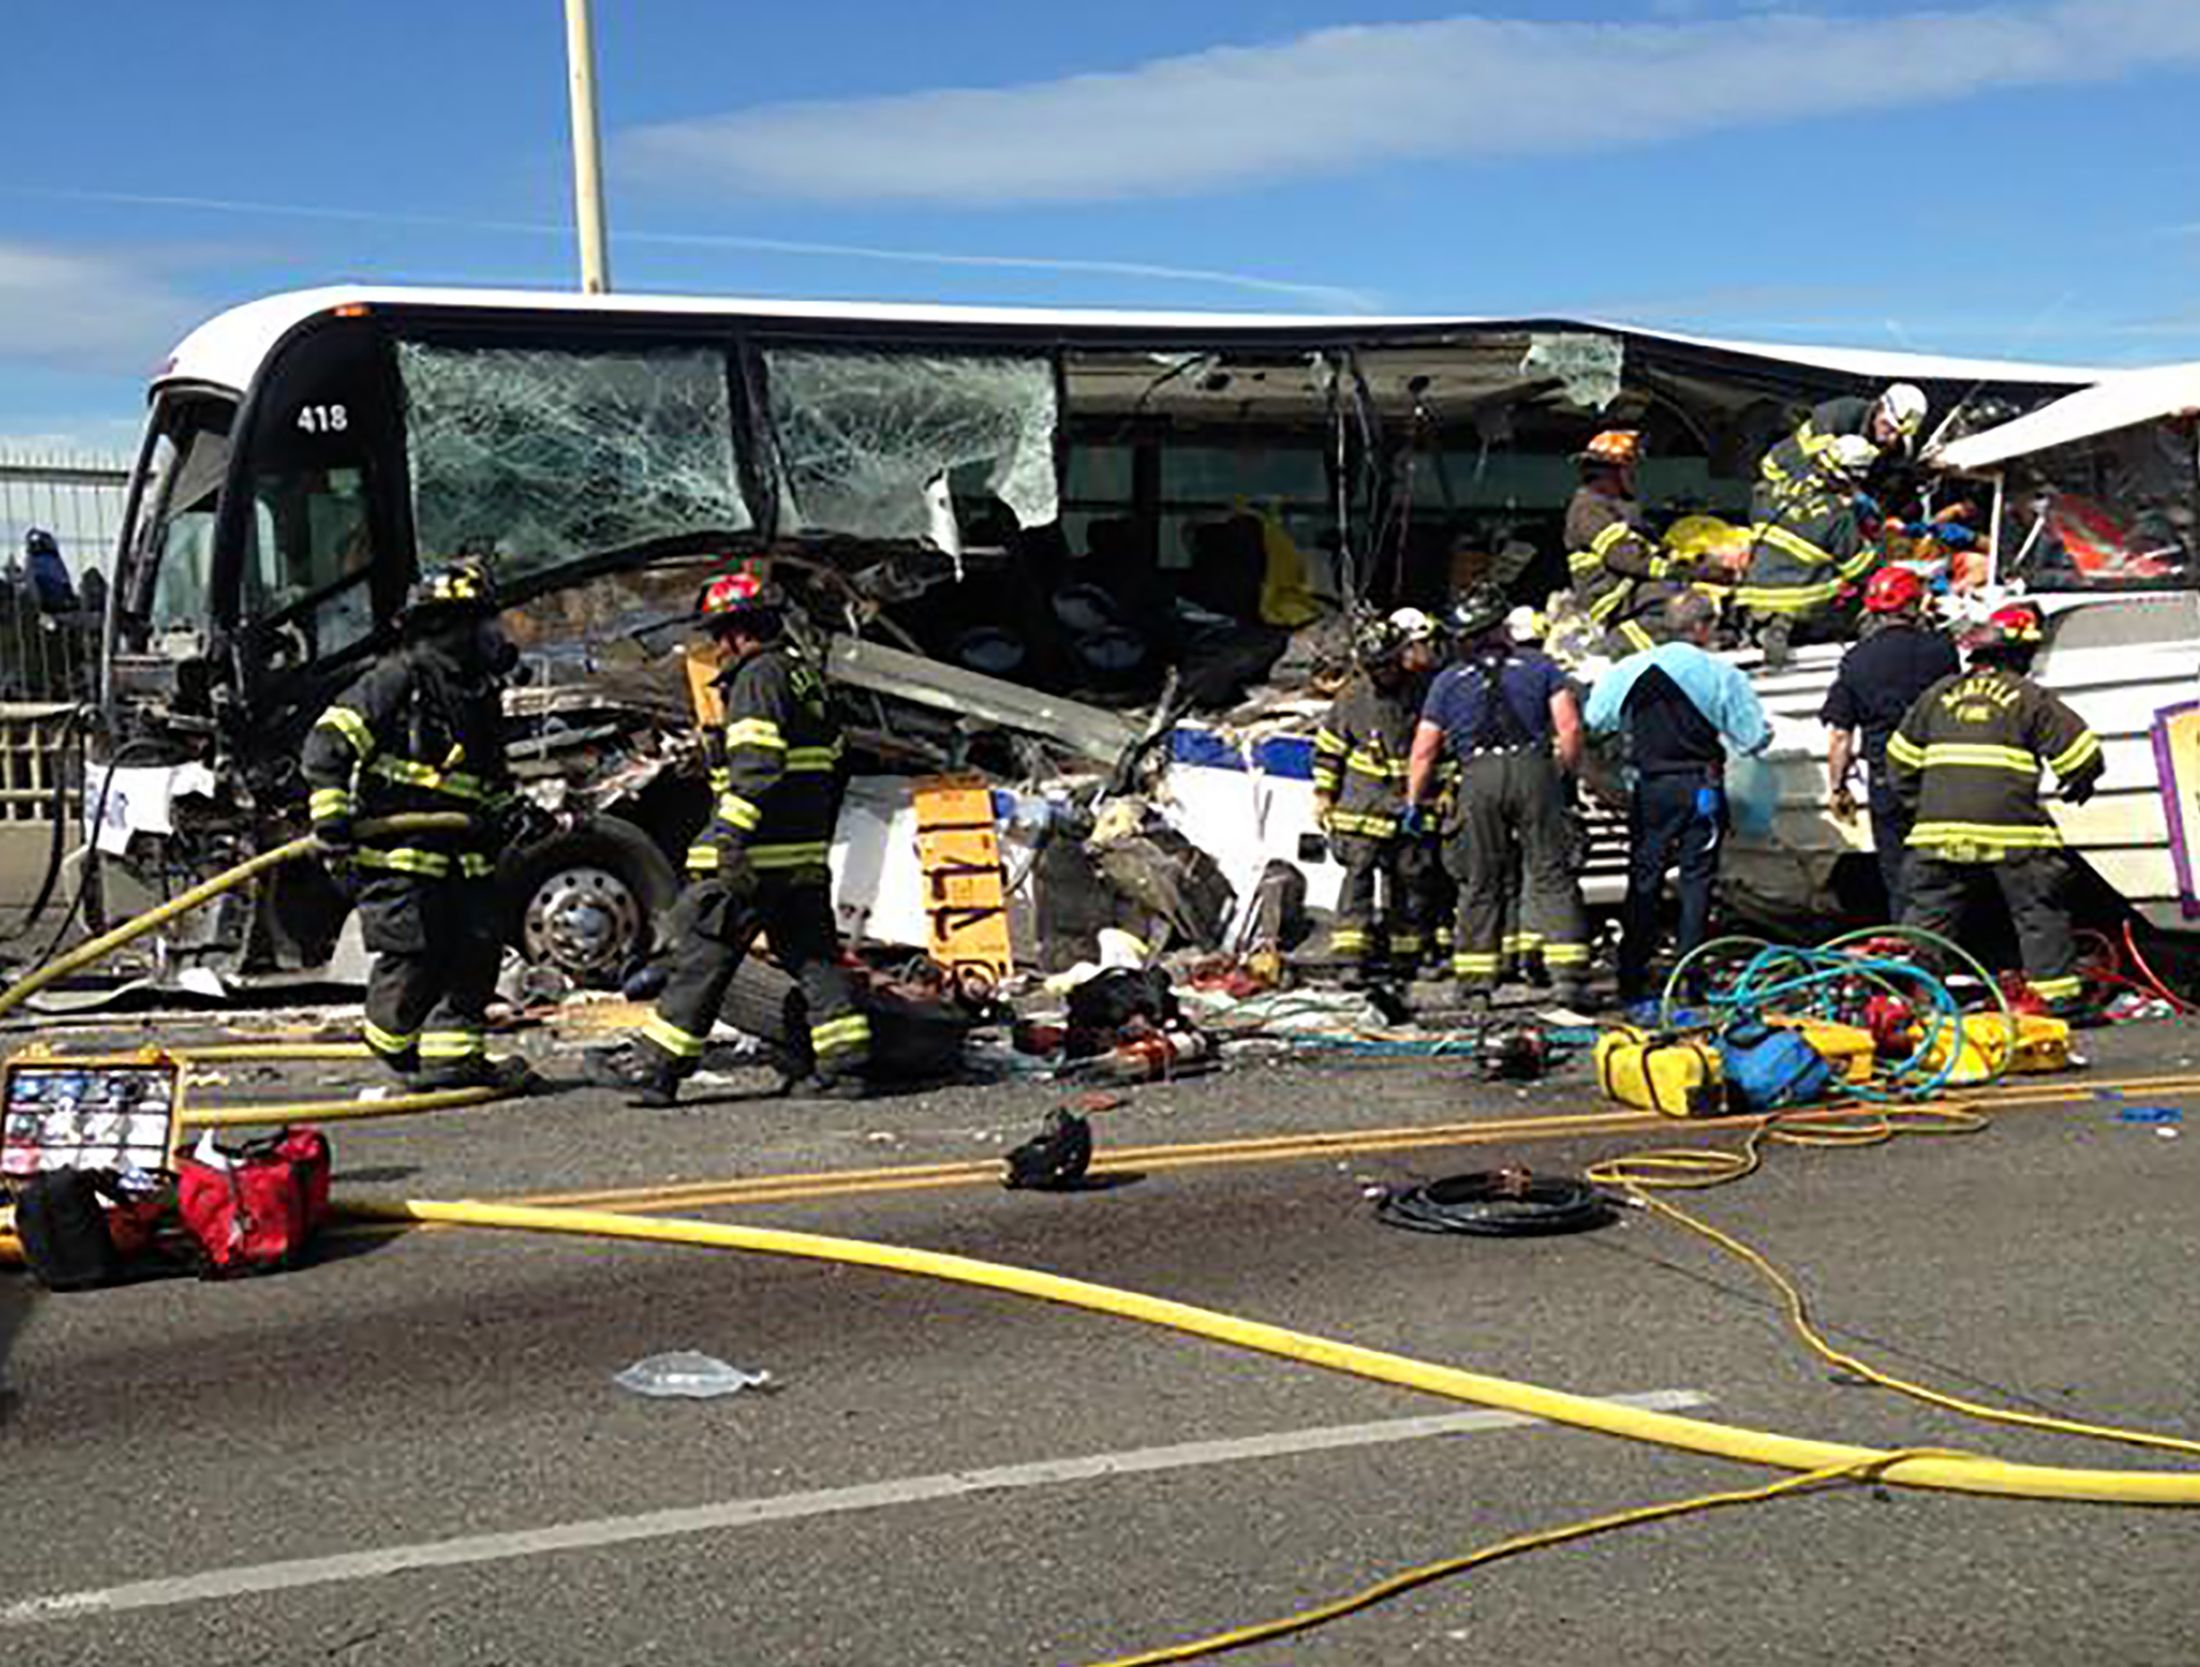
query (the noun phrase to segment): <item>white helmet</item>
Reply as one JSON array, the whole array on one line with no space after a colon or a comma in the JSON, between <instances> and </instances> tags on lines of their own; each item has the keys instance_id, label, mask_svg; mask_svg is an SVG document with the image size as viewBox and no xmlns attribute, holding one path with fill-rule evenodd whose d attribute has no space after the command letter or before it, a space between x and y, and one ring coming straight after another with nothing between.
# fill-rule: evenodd
<instances>
[{"instance_id":1,"label":"white helmet","mask_svg":"<svg viewBox=\"0 0 2200 1667\"><path fill-rule=\"evenodd\" d=\"M1880 448L1865 436L1844 434L1834 438L1824 454L1825 458L1835 472L1850 479L1859 479L1867 473L1880 456Z\"/></svg>"},{"instance_id":2,"label":"white helmet","mask_svg":"<svg viewBox=\"0 0 2200 1667\"><path fill-rule=\"evenodd\" d=\"M1410 606L1396 609L1388 617L1388 624L1405 643L1433 642L1439 632L1435 620L1423 610Z\"/></svg>"},{"instance_id":3,"label":"white helmet","mask_svg":"<svg viewBox=\"0 0 2200 1667\"><path fill-rule=\"evenodd\" d=\"M1540 641L1546 633L1546 621L1541 612L1529 605L1515 606L1507 616L1505 621L1507 632L1513 642L1524 645Z\"/></svg>"},{"instance_id":4,"label":"white helmet","mask_svg":"<svg viewBox=\"0 0 2200 1667\"><path fill-rule=\"evenodd\" d=\"M1928 412L1928 400L1922 389L1908 382L1890 385L1879 397L1877 411L1886 418L1899 437L1905 440L1912 439L1921 432Z\"/></svg>"}]
</instances>

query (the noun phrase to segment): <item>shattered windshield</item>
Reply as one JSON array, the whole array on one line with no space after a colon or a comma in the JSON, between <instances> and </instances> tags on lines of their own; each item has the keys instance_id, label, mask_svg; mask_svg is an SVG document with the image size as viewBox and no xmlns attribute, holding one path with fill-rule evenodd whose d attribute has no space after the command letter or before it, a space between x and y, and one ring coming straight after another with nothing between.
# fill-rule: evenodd
<instances>
[{"instance_id":1,"label":"shattered windshield","mask_svg":"<svg viewBox=\"0 0 2200 1667\"><path fill-rule=\"evenodd\" d=\"M670 539L723 537L747 531L754 524L740 487L727 357L721 349L690 347L608 352L555 349L460 348L402 341L396 348L406 396L407 437L417 549L423 562L465 553L493 557L507 581L610 552Z\"/></svg>"},{"instance_id":2,"label":"shattered windshield","mask_svg":"<svg viewBox=\"0 0 2200 1667\"><path fill-rule=\"evenodd\" d=\"M2010 467L2001 534L2004 572L2038 589L2158 588L2191 583L2200 546L2195 523L2200 514L2200 430L2191 418L2136 426L2021 459Z\"/></svg>"},{"instance_id":3,"label":"shattered windshield","mask_svg":"<svg viewBox=\"0 0 2200 1667\"><path fill-rule=\"evenodd\" d=\"M1055 521L1059 506L1054 447L1058 415L1054 367L1045 359L847 351L775 350L766 353L771 411L783 474L781 523L789 531L827 531L872 538L944 541L945 476L982 468L982 487L1028 529Z\"/></svg>"}]
</instances>

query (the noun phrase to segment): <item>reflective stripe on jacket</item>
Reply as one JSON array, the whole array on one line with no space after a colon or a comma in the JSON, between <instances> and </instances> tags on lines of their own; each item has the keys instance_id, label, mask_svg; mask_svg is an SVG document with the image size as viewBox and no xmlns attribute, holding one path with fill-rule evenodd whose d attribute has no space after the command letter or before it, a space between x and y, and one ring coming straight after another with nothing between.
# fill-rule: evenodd
<instances>
[{"instance_id":1,"label":"reflective stripe on jacket","mask_svg":"<svg viewBox=\"0 0 2200 1667\"><path fill-rule=\"evenodd\" d=\"M706 846L718 865L731 858L760 871L824 871L841 803L843 739L819 672L788 643L774 643L755 653L720 678L724 693L723 766L713 770L712 817L704 837L690 853L690 872L708 871L697 856Z\"/></svg>"},{"instance_id":2,"label":"reflective stripe on jacket","mask_svg":"<svg viewBox=\"0 0 2200 1667\"><path fill-rule=\"evenodd\" d=\"M487 874L491 816L510 798L511 786L504 748L500 685L493 678L466 680L423 645L385 657L346 689L319 717L304 740L299 764L308 788L308 812L316 825L418 812L466 812L478 819L468 833L408 836L358 851L359 866L436 877L449 873Z\"/></svg>"},{"instance_id":3,"label":"reflective stripe on jacket","mask_svg":"<svg viewBox=\"0 0 2200 1667\"><path fill-rule=\"evenodd\" d=\"M1380 839L1395 836L1404 805L1412 740L1420 712L1410 684L1384 691L1362 673L1338 696L1315 738L1313 782L1316 793L1333 801L1331 832Z\"/></svg>"},{"instance_id":4,"label":"reflective stripe on jacket","mask_svg":"<svg viewBox=\"0 0 2200 1667\"><path fill-rule=\"evenodd\" d=\"M1984 666L1938 681L1919 698L1887 743L1887 761L1896 792L1915 817L1907 845L1951 861L1988 861L2012 852L2059 848L2063 841L2040 799L2040 774L2045 769L2064 787L2093 780L2104 767L2100 740L2069 706L2031 680L2003 667Z\"/></svg>"}]
</instances>

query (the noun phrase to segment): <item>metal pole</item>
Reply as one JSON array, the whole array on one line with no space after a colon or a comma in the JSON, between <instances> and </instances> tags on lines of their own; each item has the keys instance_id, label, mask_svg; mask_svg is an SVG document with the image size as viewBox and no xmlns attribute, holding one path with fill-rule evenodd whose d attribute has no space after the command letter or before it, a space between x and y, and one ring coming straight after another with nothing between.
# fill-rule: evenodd
<instances>
[{"instance_id":1,"label":"metal pole","mask_svg":"<svg viewBox=\"0 0 2200 1667\"><path fill-rule=\"evenodd\" d=\"M608 293L610 289L596 106L590 0L565 0L574 176L575 208L583 292L594 294Z\"/></svg>"}]
</instances>

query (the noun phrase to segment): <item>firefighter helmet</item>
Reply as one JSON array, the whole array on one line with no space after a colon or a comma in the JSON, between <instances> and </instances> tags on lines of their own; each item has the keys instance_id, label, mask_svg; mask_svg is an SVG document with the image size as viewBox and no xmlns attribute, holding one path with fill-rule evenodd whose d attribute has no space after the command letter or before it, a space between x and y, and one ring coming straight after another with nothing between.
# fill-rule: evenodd
<instances>
[{"instance_id":1,"label":"firefighter helmet","mask_svg":"<svg viewBox=\"0 0 2200 1667\"><path fill-rule=\"evenodd\" d=\"M1638 430L1615 429L1600 432L1593 436L1576 459L1582 463L1622 469L1632 468L1640 463L1642 452L1642 435Z\"/></svg>"},{"instance_id":2,"label":"firefighter helmet","mask_svg":"<svg viewBox=\"0 0 2200 1667\"><path fill-rule=\"evenodd\" d=\"M1921 432L1928 410L1927 395L1914 384L1898 383L1888 387L1880 396L1877 403L1877 414L1883 417L1899 438L1905 441L1911 440Z\"/></svg>"},{"instance_id":3,"label":"firefighter helmet","mask_svg":"<svg viewBox=\"0 0 2200 1667\"><path fill-rule=\"evenodd\" d=\"M406 599L405 614L408 619L442 610L464 610L488 614L500 609L493 578L486 563L477 558L463 557L421 573L414 581Z\"/></svg>"},{"instance_id":4,"label":"firefighter helmet","mask_svg":"<svg viewBox=\"0 0 2200 1667\"><path fill-rule=\"evenodd\" d=\"M1483 636L1506 620L1512 606L1501 589L1486 581L1470 587L1456 602L1450 614L1450 625L1460 637L1470 639Z\"/></svg>"},{"instance_id":5,"label":"firefighter helmet","mask_svg":"<svg viewBox=\"0 0 2200 1667\"><path fill-rule=\"evenodd\" d=\"M1833 473L1851 480L1861 479L1879 458L1881 448L1865 436L1844 434L1834 437L1822 455Z\"/></svg>"},{"instance_id":6,"label":"firefighter helmet","mask_svg":"<svg viewBox=\"0 0 2200 1667\"><path fill-rule=\"evenodd\" d=\"M1388 618L1377 617L1365 621L1357 629L1354 639L1354 656L1366 666L1379 667L1396 661L1404 645L1405 637Z\"/></svg>"},{"instance_id":7,"label":"firefighter helmet","mask_svg":"<svg viewBox=\"0 0 2200 1667\"><path fill-rule=\"evenodd\" d=\"M1438 632L1437 622L1423 610L1412 607L1402 607L1393 611L1387 618L1387 623L1406 644L1434 642Z\"/></svg>"},{"instance_id":8,"label":"firefighter helmet","mask_svg":"<svg viewBox=\"0 0 2200 1667\"><path fill-rule=\"evenodd\" d=\"M709 579L698 595L695 618L708 630L720 630L762 616L777 616L785 608L785 597L780 588L748 566Z\"/></svg>"},{"instance_id":9,"label":"firefighter helmet","mask_svg":"<svg viewBox=\"0 0 2200 1667\"><path fill-rule=\"evenodd\" d=\"M1895 614L1914 608L1922 602L1925 593L1923 581L1914 569L1898 565L1887 565L1875 571L1865 585L1863 596L1864 610L1877 614Z\"/></svg>"},{"instance_id":10,"label":"firefighter helmet","mask_svg":"<svg viewBox=\"0 0 2200 1667\"><path fill-rule=\"evenodd\" d=\"M2030 650L2039 647L2045 640L2044 622L2038 609L2027 603L2013 603L1997 609L1966 638L1966 646L1974 651L2004 649Z\"/></svg>"}]
</instances>

